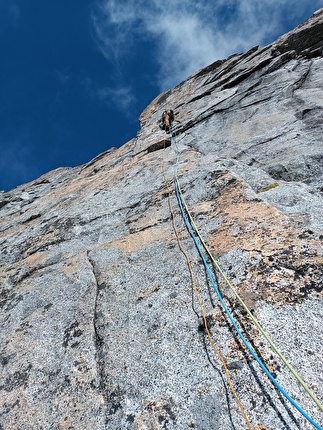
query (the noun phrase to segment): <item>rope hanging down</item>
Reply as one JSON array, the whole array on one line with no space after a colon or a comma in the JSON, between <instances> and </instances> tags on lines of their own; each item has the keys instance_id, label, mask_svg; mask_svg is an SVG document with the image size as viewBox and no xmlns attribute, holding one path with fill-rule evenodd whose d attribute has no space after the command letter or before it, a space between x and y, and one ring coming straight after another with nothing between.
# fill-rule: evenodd
<instances>
[{"instance_id":1,"label":"rope hanging down","mask_svg":"<svg viewBox=\"0 0 323 430\"><path fill-rule=\"evenodd\" d=\"M207 248L205 243L201 237L195 224L190 214L181 190L178 178L178 167L180 154L177 147L177 154L178 152L174 173L175 191L184 222L191 236L203 262L207 274L223 308L240 338L250 353L271 381L284 396L313 426L319 430L323 430L323 428L312 419L287 393L271 374L259 358L247 341L236 324L222 297L220 292L215 282L212 274L201 247L198 242L197 237L201 240L203 247ZM241 298L235 291L234 287L230 284L236 294L235 295L246 310L248 309L248 315L253 317L252 319L259 329L265 336L267 340L277 353L291 371L298 381L302 381L303 388L307 388L306 390L309 394L309 390L306 385L280 352L260 325L254 317ZM216 262L216 266L222 276L228 284L228 281L218 264ZM322 410L322 407L312 392L311 397ZM215 261L212 255L212 261Z\"/></svg>"},{"instance_id":2,"label":"rope hanging down","mask_svg":"<svg viewBox=\"0 0 323 430\"><path fill-rule=\"evenodd\" d=\"M171 201L169 184L167 183L164 171L164 160L163 162L163 170L164 180L167 186L168 190L168 201L169 207L171 214L173 227L178 244L178 245L186 260L192 283L193 290L199 305L203 319L204 327L206 333L211 346L214 351L218 357L223 366L225 374L229 387L245 421L248 430L252 430L251 426L245 411L239 399L233 386L228 368L225 360L213 341L211 334L209 330L205 311L197 286L196 278L195 277L190 259L181 242L175 221L175 217L173 207Z\"/></svg>"},{"instance_id":3,"label":"rope hanging down","mask_svg":"<svg viewBox=\"0 0 323 430\"><path fill-rule=\"evenodd\" d=\"M278 355L289 370L312 399L321 411L323 411L323 407L322 405L315 395L309 388L285 357L272 340L263 328L247 306L232 284L223 271L206 244L199 231L195 223L189 210L185 200L176 174L179 193L185 210L190 223L210 259L224 280L256 326L263 335L270 345L275 353Z\"/></svg>"}]
</instances>

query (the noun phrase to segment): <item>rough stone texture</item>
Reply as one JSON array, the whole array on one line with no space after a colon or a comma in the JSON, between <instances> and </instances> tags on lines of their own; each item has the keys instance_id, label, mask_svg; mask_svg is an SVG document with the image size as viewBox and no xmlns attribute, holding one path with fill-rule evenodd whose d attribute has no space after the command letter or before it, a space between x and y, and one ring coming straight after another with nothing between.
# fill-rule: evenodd
<instances>
[{"instance_id":1,"label":"rough stone texture","mask_svg":"<svg viewBox=\"0 0 323 430\"><path fill-rule=\"evenodd\" d=\"M203 328L200 309L192 291L192 283L185 259L178 247L172 223L168 197L174 209L176 225L184 247L189 255L206 312L213 341L226 359L234 387L254 430L313 428L274 388L238 340L209 283L197 252L184 226L176 201L172 179L177 150L181 152L179 174L181 186L196 223L226 274L250 308L290 362L322 401L322 304L323 222L322 218L323 124L323 9L306 22L271 45L219 61L196 73L181 84L156 98L140 116L140 130L135 138L119 149L112 148L81 167L58 169L0 196L1 293L0 428L8 430L53 429L169 429L227 430L247 428L226 382L222 365L210 346ZM223 282L219 279L221 290L240 327L280 383L311 417L323 425L322 414L271 350ZM174 109L177 118L172 139L157 127L161 112L168 107Z\"/></svg>"}]
</instances>

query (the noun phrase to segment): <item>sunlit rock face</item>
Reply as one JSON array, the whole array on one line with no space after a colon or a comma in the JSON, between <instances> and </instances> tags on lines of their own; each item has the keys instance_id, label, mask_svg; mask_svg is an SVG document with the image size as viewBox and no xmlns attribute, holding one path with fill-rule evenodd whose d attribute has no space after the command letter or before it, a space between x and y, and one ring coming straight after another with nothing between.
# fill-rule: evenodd
<instances>
[{"instance_id":1,"label":"sunlit rock face","mask_svg":"<svg viewBox=\"0 0 323 430\"><path fill-rule=\"evenodd\" d=\"M223 364L213 349L205 330L184 250L189 258L206 315L211 339L225 361L235 392L253 429L309 429L314 428L275 388L239 339L221 305L183 220L174 191L173 174L177 165L180 185L188 207L201 234L229 280L273 341L319 399L323 400L322 359L323 207L322 203L323 137L323 9L305 23L267 47L232 56L197 72L181 84L157 97L140 116L140 129L136 137L118 149L111 149L81 167L58 169L0 196L1 291L0 428L7 430L56 429L174 429L223 430L248 428L246 422L229 387ZM310 417L322 425L322 413L272 350L215 268L210 266L224 299L238 326L273 376ZM176 117L171 134L167 135L157 125L165 108L174 109ZM181 251L175 234L181 239Z\"/></svg>"}]
</instances>

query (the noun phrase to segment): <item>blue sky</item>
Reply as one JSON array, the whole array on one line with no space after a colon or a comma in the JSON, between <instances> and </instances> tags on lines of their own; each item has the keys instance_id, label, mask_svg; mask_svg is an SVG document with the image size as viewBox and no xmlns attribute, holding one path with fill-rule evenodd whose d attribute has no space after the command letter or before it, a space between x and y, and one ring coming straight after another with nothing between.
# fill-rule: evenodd
<instances>
[{"instance_id":1,"label":"blue sky","mask_svg":"<svg viewBox=\"0 0 323 430\"><path fill-rule=\"evenodd\" d=\"M172 0L167 2L159 0L29 0L0 0L0 190L7 191L16 186L37 178L44 173L59 167L74 166L90 161L95 156L113 146L119 147L135 136L138 129L138 118L143 109L161 92L179 83L195 71L219 59L223 59L234 53L243 52L256 45L264 46L304 21L316 10L323 6L323 0L300 1L293 0Z\"/></svg>"}]
</instances>

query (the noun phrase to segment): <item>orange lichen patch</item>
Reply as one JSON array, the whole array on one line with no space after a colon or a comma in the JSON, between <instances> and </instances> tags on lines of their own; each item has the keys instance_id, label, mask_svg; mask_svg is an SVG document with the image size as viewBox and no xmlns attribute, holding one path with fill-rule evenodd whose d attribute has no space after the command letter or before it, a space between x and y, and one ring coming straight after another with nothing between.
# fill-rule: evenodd
<instances>
[{"instance_id":1,"label":"orange lichen patch","mask_svg":"<svg viewBox=\"0 0 323 430\"><path fill-rule=\"evenodd\" d=\"M36 252L21 260L18 267L12 267L11 269L7 270L0 271L0 283L4 282L12 277L17 276L19 277L20 281L25 278L30 276L32 273L45 267L46 263L47 253L40 252ZM31 283L24 283L24 291L32 291L35 286Z\"/></svg>"},{"instance_id":2,"label":"orange lichen patch","mask_svg":"<svg viewBox=\"0 0 323 430\"><path fill-rule=\"evenodd\" d=\"M63 263L60 269L60 270L67 278L72 279L76 277L82 265L82 257L87 260L86 252L81 252L70 258L64 260L64 265Z\"/></svg>"},{"instance_id":3,"label":"orange lichen patch","mask_svg":"<svg viewBox=\"0 0 323 430\"><path fill-rule=\"evenodd\" d=\"M248 251L257 250L261 251L265 255L270 255L274 250L281 249L292 243L290 237L291 229L288 218L277 210L277 209L262 202L256 202L248 201L244 193L243 187L240 182L236 181L224 188L221 194L216 201L216 210L212 213L212 217L220 217L222 221L220 226L213 232L209 239L210 248L216 249L216 254L221 255L233 249L238 248Z\"/></svg>"},{"instance_id":4,"label":"orange lichen patch","mask_svg":"<svg viewBox=\"0 0 323 430\"><path fill-rule=\"evenodd\" d=\"M171 231L167 229L163 226L155 226L138 232L124 236L122 238L99 247L101 249L110 248L110 247L114 248L115 247L119 249L123 252L131 253L136 252L140 250L153 243L157 242L161 240L171 240L173 239Z\"/></svg>"},{"instance_id":5,"label":"orange lichen patch","mask_svg":"<svg viewBox=\"0 0 323 430\"><path fill-rule=\"evenodd\" d=\"M156 226L160 221L159 217L156 216L156 212L153 210L146 210L145 215L138 219L132 221L130 225L130 229L129 230L131 234L139 231L144 230L153 226Z\"/></svg>"},{"instance_id":6,"label":"orange lichen patch","mask_svg":"<svg viewBox=\"0 0 323 430\"><path fill-rule=\"evenodd\" d=\"M16 223L12 223L12 226L8 227L1 232L0 233L0 238L6 238L9 234L13 236L17 236L20 233L26 229L25 225L21 224L17 225ZM15 220L16 214L12 214L4 218L4 223L7 223L7 226L11 220ZM1 226L1 222L0 224Z\"/></svg>"},{"instance_id":7,"label":"orange lichen patch","mask_svg":"<svg viewBox=\"0 0 323 430\"><path fill-rule=\"evenodd\" d=\"M185 173L194 170L196 167L195 162L196 164L196 156L198 152L194 150L190 151L188 151L184 153L181 157L179 176L185 176Z\"/></svg>"},{"instance_id":8,"label":"orange lichen patch","mask_svg":"<svg viewBox=\"0 0 323 430\"><path fill-rule=\"evenodd\" d=\"M256 302L258 298L256 292L247 290L248 289L239 289L239 295L242 299L248 308L252 310L253 309L255 308Z\"/></svg>"},{"instance_id":9,"label":"orange lichen patch","mask_svg":"<svg viewBox=\"0 0 323 430\"><path fill-rule=\"evenodd\" d=\"M30 255L21 262L20 265L24 267L34 267L42 265L44 262L47 256L47 254L42 252L36 252L31 255Z\"/></svg>"},{"instance_id":10,"label":"orange lichen patch","mask_svg":"<svg viewBox=\"0 0 323 430\"><path fill-rule=\"evenodd\" d=\"M216 218L221 225L207 237L209 248L216 258L235 249L240 249L249 253L250 261L246 266L244 275L236 287L240 295L248 304L248 308L255 308L258 301L265 300L274 304L300 302L309 294L322 294L322 287L323 279L321 258L318 254L321 245L318 239L299 229L292 219L281 213L275 208L261 201L251 201L247 198L242 182L230 179L230 174L226 173L211 184L221 191L212 208L211 202L193 207L194 214L204 209L209 215L209 219ZM256 257L252 263L252 256Z\"/></svg>"},{"instance_id":11,"label":"orange lichen patch","mask_svg":"<svg viewBox=\"0 0 323 430\"><path fill-rule=\"evenodd\" d=\"M214 203L213 201L205 201L207 202L202 202L194 206L194 213L199 213L197 214L205 213L209 213L213 211Z\"/></svg>"}]
</instances>

